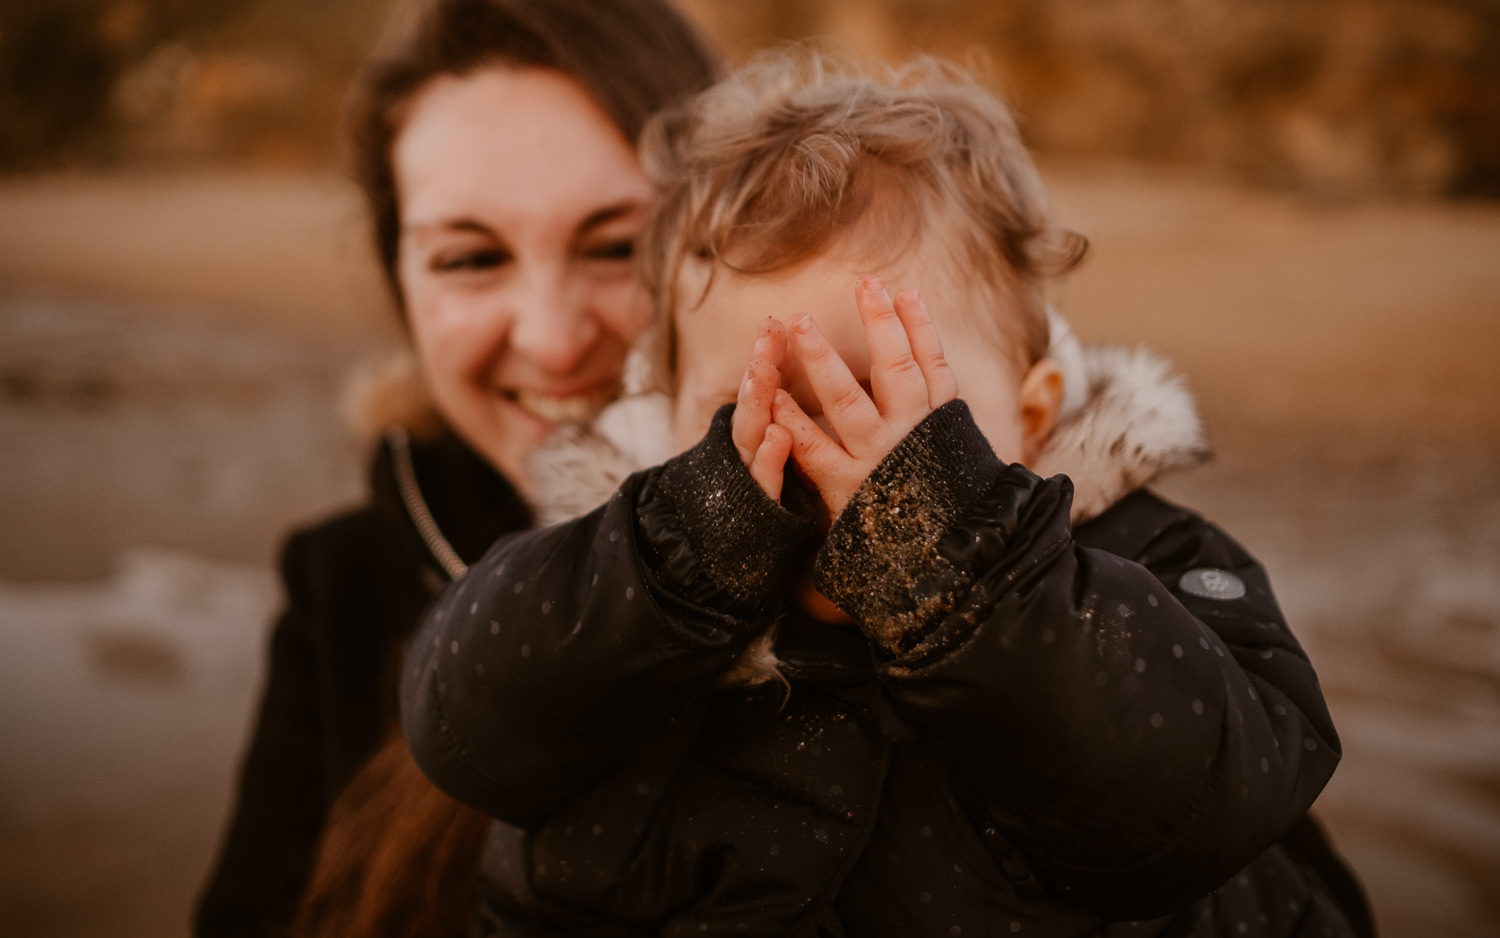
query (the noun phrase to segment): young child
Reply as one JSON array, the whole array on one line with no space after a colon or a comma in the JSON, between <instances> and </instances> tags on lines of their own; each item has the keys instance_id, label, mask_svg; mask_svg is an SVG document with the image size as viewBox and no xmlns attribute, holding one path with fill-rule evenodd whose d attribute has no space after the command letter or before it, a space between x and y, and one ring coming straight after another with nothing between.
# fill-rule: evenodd
<instances>
[{"instance_id":1,"label":"young child","mask_svg":"<svg viewBox=\"0 0 1500 938\"><path fill-rule=\"evenodd\" d=\"M496 818L485 851L481 935L997 936L1002 935L1368 935L1360 891L1305 814L1338 762L1339 745L1311 666L1283 621L1262 568L1218 528L1140 488L1161 472L1200 460L1205 449L1191 400L1159 361L1143 353L1082 349L1046 316L1044 279L1078 260L1079 243L1048 223L1037 178L1003 106L960 73L930 63L878 77L777 57L757 63L662 121L645 152L665 192L645 258L664 329L638 351L637 394L556 445L538 476L544 516L583 515L501 541L438 601L407 653L402 722L415 759L442 789Z\"/></svg>"}]
</instances>

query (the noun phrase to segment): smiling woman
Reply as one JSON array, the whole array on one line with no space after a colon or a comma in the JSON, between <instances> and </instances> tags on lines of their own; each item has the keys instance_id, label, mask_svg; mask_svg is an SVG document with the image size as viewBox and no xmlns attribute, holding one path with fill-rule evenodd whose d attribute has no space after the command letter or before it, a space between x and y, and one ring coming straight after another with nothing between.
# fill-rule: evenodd
<instances>
[{"instance_id":1,"label":"smiling woman","mask_svg":"<svg viewBox=\"0 0 1500 938\"><path fill-rule=\"evenodd\" d=\"M388 428L372 462L368 504L292 535L281 556L287 605L271 641L269 677L220 860L200 903L194 929L200 935L442 936L467 934L485 819L427 785L395 733L397 652L431 599L502 536L530 524L524 460L558 425L587 420L615 396L626 351L650 315L632 261L655 196L635 157L634 142L651 113L709 84L717 65L694 31L666 0L430 0L410 33L368 67L354 88L351 126L356 175L365 192L380 260L406 325L418 405L391 409L409 418Z\"/></svg>"},{"instance_id":2,"label":"smiling woman","mask_svg":"<svg viewBox=\"0 0 1500 938\"><path fill-rule=\"evenodd\" d=\"M416 351L437 407L457 432L524 489L522 455L541 442L557 424L585 421L614 396L626 350L649 316L649 306L633 273L633 248L654 194L623 134L578 83L556 72L533 69L489 68L467 77L439 77L413 103L413 112L395 148L393 162L404 209L398 271Z\"/></svg>"}]
</instances>

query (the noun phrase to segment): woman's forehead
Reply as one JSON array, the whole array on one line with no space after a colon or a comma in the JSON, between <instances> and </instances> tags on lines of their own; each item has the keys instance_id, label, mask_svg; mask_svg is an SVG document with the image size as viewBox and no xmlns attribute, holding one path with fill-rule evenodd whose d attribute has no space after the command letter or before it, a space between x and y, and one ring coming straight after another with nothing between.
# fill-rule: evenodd
<instances>
[{"instance_id":1,"label":"woman's forehead","mask_svg":"<svg viewBox=\"0 0 1500 938\"><path fill-rule=\"evenodd\" d=\"M424 227L468 217L503 226L566 222L577 224L609 207L649 202L654 192L640 169L634 153L616 127L577 83L553 71L494 68L463 77L445 76L434 80L416 99L392 153L405 226Z\"/></svg>"}]
</instances>

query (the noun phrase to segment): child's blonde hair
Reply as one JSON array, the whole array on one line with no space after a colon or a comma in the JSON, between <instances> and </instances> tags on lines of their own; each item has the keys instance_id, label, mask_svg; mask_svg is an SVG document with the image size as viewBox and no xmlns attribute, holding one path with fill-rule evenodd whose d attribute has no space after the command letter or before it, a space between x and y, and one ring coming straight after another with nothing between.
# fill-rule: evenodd
<instances>
[{"instance_id":1,"label":"child's blonde hair","mask_svg":"<svg viewBox=\"0 0 1500 938\"><path fill-rule=\"evenodd\" d=\"M690 257L701 257L749 274L771 273L811 258L864 217L878 196L896 198L880 229L891 257L925 235L946 241L948 273L995 313L978 323L1015 355L1023 371L1047 353L1049 334L1043 289L1046 279L1074 268L1088 245L1081 236L1050 224L1042 186L1007 108L961 68L925 57L900 68L855 67L810 51L765 54L709 90L655 118L643 135L642 159L662 190L662 202L643 245L643 277L655 296L658 322L665 329L659 364L675 375L671 317L678 304L678 278Z\"/></svg>"}]
</instances>

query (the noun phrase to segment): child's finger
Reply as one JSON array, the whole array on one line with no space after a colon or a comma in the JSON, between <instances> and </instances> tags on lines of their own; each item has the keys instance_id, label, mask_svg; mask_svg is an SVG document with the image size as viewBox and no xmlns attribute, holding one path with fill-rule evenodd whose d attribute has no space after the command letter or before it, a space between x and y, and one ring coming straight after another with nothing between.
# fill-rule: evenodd
<instances>
[{"instance_id":1,"label":"child's finger","mask_svg":"<svg viewBox=\"0 0 1500 938\"><path fill-rule=\"evenodd\" d=\"M849 456L823 429L805 413L788 392L783 389L777 391L773 407L773 418L776 425L788 431L792 440L791 452L803 469L814 476L821 469L835 464L839 460L847 460Z\"/></svg>"},{"instance_id":2,"label":"child's finger","mask_svg":"<svg viewBox=\"0 0 1500 938\"><path fill-rule=\"evenodd\" d=\"M784 428L791 435L791 453L801 471L818 492L821 500L832 516L838 516L867 472L852 470L857 462L798 406L789 393L779 390L773 407L774 427Z\"/></svg>"},{"instance_id":3,"label":"child's finger","mask_svg":"<svg viewBox=\"0 0 1500 938\"><path fill-rule=\"evenodd\" d=\"M790 324L790 344L793 352L801 363L809 383L834 431L848 445L878 435L883 423L880 413L837 352L825 339L810 316L799 314Z\"/></svg>"},{"instance_id":4,"label":"child's finger","mask_svg":"<svg viewBox=\"0 0 1500 938\"><path fill-rule=\"evenodd\" d=\"M914 290L901 292L894 300L894 309L905 329L913 356L926 382L929 405L934 409L957 398L959 389L956 376L945 358L940 338L919 295Z\"/></svg>"},{"instance_id":5,"label":"child's finger","mask_svg":"<svg viewBox=\"0 0 1500 938\"><path fill-rule=\"evenodd\" d=\"M761 445L766 428L771 422L771 405L780 382L779 365L785 354L785 338L784 327L772 318L761 323L758 337L752 351L752 358L739 390L736 409L731 424L732 438L742 460L748 465ZM771 322L777 327L773 332Z\"/></svg>"},{"instance_id":6,"label":"child's finger","mask_svg":"<svg viewBox=\"0 0 1500 938\"><path fill-rule=\"evenodd\" d=\"M748 466L751 475L773 501L779 501L784 480L785 465L792 448L792 437L789 431L778 425L772 424L766 428L764 439Z\"/></svg>"},{"instance_id":7,"label":"child's finger","mask_svg":"<svg viewBox=\"0 0 1500 938\"><path fill-rule=\"evenodd\" d=\"M731 433L734 443L742 458L747 464L761 444L766 429L772 421L771 407L780 377L779 372L764 359L757 358L751 361L740 387L735 410L731 422Z\"/></svg>"},{"instance_id":8,"label":"child's finger","mask_svg":"<svg viewBox=\"0 0 1500 938\"><path fill-rule=\"evenodd\" d=\"M765 359L778 369L782 368L785 362L787 342L786 326L776 318L768 316L761 323L759 336L756 348L756 354L760 354L761 348L760 338L765 339Z\"/></svg>"},{"instance_id":9,"label":"child's finger","mask_svg":"<svg viewBox=\"0 0 1500 938\"><path fill-rule=\"evenodd\" d=\"M924 410L928 405L928 388L922 372L914 358L906 331L880 278L870 277L860 281L855 290L856 303L865 329L866 342L871 362L870 380L877 408L887 417L913 409Z\"/></svg>"}]
</instances>

